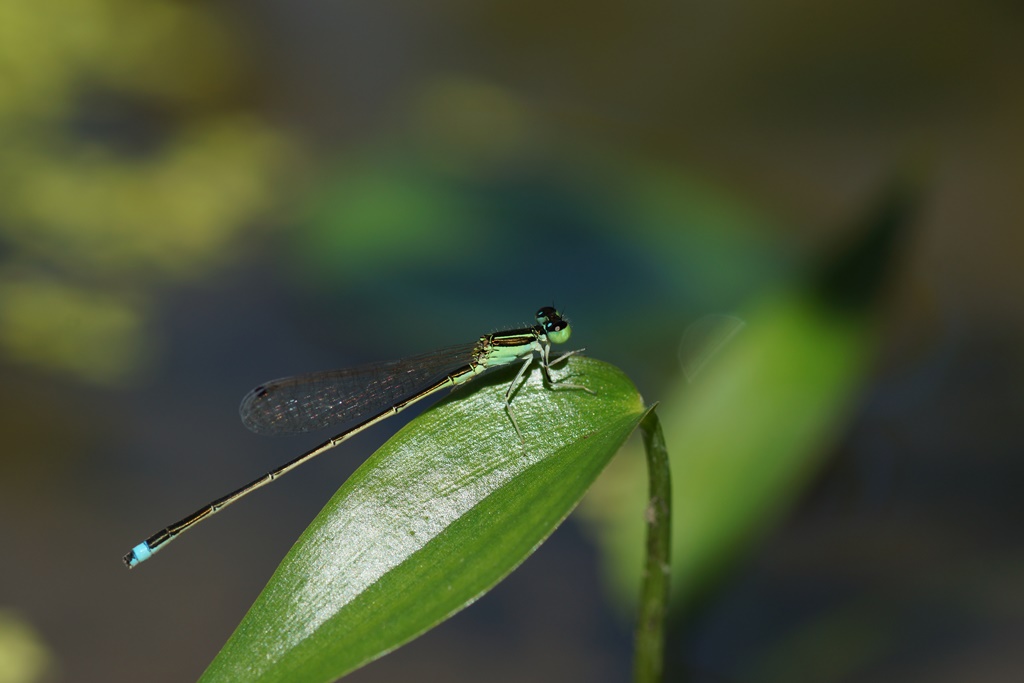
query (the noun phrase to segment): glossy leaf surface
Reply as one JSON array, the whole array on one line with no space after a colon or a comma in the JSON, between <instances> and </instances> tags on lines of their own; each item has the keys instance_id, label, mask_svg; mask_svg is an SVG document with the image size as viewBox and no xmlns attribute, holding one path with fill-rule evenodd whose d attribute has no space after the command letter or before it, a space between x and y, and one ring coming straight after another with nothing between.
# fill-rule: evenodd
<instances>
[{"instance_id":1,"label":"glossy leaf surface","mask_svg":"<svg viewBox=\"0 0 1024 683\"><path fill-rule=\"evenodd\" d=\"M574 357L554 372L556 380L584 384L597 395L571 389L555 391L542 385L540 370L533 370L512 401L526 443L521 442L505 412L504 394L514 372L499 371L458 391L405 427L351 476L292 548L246 617L204 675L203 681L330 681L390 651L468 605L520 564L566 517L646 413L634 385L617 368L589 358Z\"/></svg>"}]
</instances>

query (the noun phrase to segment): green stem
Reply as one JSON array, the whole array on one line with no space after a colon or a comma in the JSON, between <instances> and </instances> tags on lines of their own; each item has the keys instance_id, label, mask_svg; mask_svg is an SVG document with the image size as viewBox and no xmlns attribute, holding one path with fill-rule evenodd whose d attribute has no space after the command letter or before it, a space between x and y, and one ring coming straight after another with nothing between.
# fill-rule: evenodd
<instances>
[{"instance_id":1,"label":"green stem","mask_svg":"<svg viewBox=\"0 0 1024 683\"><path fill-rule=\"evenodd\" d=\"M640 423L647 458L649 475L649 500L645 515L647 526L647 552L635 636L634 683L657 683L662 680L664 663L665 618L668 604L670 569L671 518L671 485L668 455L660 423L653 408Z\"/></svg>"}]
</instances>

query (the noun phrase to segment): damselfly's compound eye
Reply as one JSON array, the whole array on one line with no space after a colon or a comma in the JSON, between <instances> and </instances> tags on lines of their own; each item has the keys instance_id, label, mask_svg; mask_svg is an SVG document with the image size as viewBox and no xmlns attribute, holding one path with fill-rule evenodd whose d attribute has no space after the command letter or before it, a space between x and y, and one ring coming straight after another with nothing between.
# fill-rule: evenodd
<instances>
[{"instance_id":1,"label":"damselfly's compound eye","mask_svg":"<svg viewBox=\"0 0 1024 683\"><path fill-rule=\"evenodd\" d=\"M569 338L571 334L571 329L568 322L560 318L550 320L544 324L544 330L547 337L550 342L556 344L560 344L566 342Z\"/></svg>"},{"instance_id":2,"label":"damselfly's compound eye","mask_svg":"<svg viewBox=\"0 0 1024 683\"><path fill-rule=\"evenodd\" d=\"M543 325L550 320L555 319L559 319L560 315L554 307L547 306L539 309L535 316L538 323Z\"/></svg>"}]
</instances>

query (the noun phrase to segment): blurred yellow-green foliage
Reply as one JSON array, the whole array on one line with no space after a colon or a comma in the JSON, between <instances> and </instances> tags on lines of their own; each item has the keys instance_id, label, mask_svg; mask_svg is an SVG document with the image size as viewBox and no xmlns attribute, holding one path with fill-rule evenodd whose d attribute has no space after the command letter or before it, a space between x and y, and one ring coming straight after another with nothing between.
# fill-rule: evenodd
<instances>
[{"instance_id":1,"label":"blurred yellow-green foliage","mask_svg":"<svg viewBox=\"0 0 1024 683\"><path fill-rule=\"evenodd\" d=\"M204 276L232 259L246 233L268 217L280 203L279 185L295 148L286 134L239 106L246 82L236 38L208 8L180 2L67 1L5 4L0 10L0 70L4 80L0 95L0 227L5 248L0 306L4 352L14 361L65 372L96 383L124 382L138 371L151 341L145 338L151 291L160 285Z\"/></svg>"}]
</instances>

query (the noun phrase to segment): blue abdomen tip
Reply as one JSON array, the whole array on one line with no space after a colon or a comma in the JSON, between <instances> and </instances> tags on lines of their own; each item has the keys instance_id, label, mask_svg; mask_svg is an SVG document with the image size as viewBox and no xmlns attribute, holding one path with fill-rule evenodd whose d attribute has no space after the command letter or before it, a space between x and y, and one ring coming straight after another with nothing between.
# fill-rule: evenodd
<instances>
[{"instance_id":1,"label":"blue abdomen tip","mask_svg":"<svg viewBox=\"0 0 1024 683\"><path fill-rule=\"evenodd\" d=\"M142 542L133 548L128 561L129 567L133 567L149 558L153 554L147 542Z\"/></svg>"}]
</instances>

